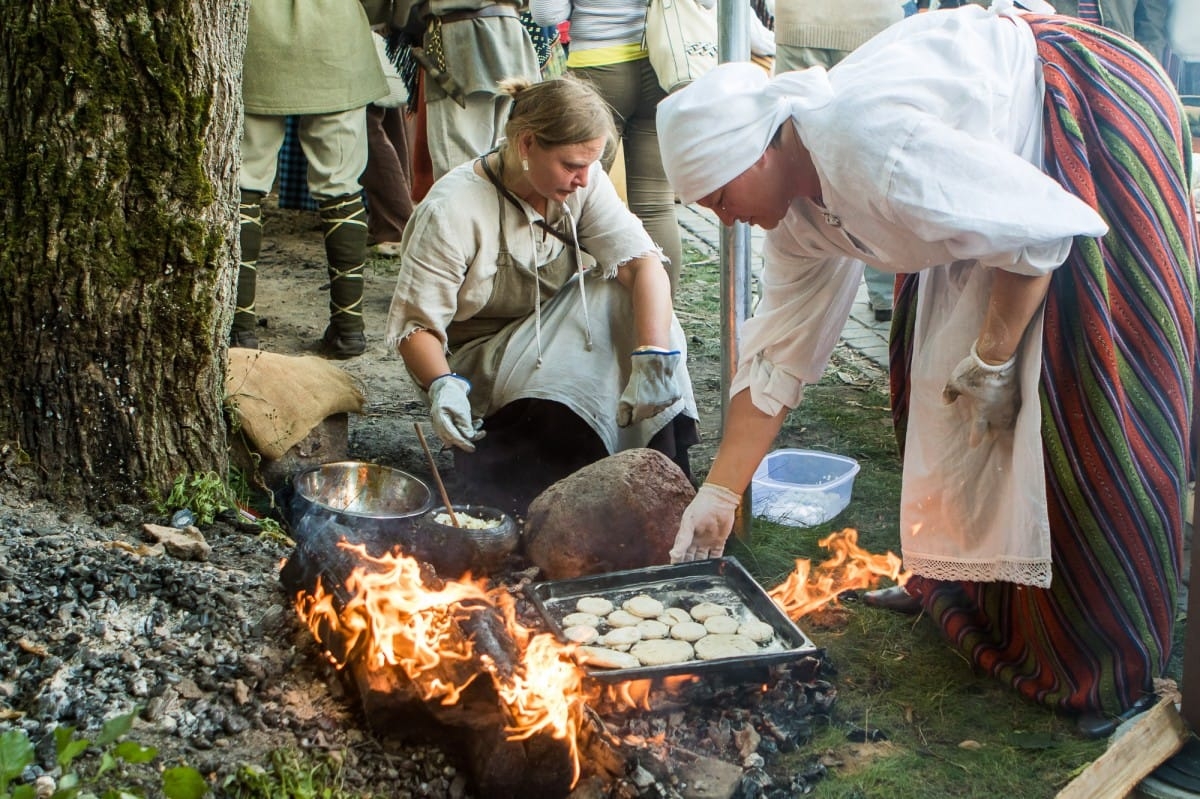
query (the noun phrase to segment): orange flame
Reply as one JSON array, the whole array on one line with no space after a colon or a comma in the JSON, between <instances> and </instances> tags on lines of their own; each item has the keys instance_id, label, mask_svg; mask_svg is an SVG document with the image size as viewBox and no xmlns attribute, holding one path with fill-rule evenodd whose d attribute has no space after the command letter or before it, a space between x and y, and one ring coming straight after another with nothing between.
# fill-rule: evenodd
<instances>
[{"instance_id":1,"label":"orange flame","mask_svg":"<svg viewBox=\"0 0 1200 799\"><path fill-rule=\"evenodd\" d=\"M319 582L312 594L301 592L295 601L297 612L340 669L348 663L352 652L368 670L399 668L423 699L453 706L479 674L472 669L455 667L474 661L474 646L458 624L464 617L463 603L484 604L499 611L507 631L513 638L520 661L512 674L503 674L481 654L485 672L491 677L509 718L505 733L510 740L522 740L544 732L568 744L574 771L573 785L580 775L578 739L584 716L581 669L571 659L571 649L548 633L535 634L516 620L515 602L503 588L488 590L486 580L445 581L440 589L431 589L422 582L420 562L399 553L372 558L362 546L342 542L338 545L356 554L365 566L355 568L344 583L350 598L342 603ZM345 654L338 657L328 650L335 639Z\"/></svg>"},{"instance_id":2,"label":"orange flame","mask_svg":"<svg viewBox=\"0 0 1200 799\"><path fill-rule=\"evenodd\" d=\"M818 565L814 570L810 570L810 560L796 559L796 568L783 583L768 592L769 596L794 620L833 601L844 591L871 587L877 584L880 577L887 577L901 584L907 581L908 573L900 573L901 559L890 551L882 555L873 554L859 547L857 529L847 528L818 541L819 545L833 552L833 556Z\"/></svg>"}]
</instances>

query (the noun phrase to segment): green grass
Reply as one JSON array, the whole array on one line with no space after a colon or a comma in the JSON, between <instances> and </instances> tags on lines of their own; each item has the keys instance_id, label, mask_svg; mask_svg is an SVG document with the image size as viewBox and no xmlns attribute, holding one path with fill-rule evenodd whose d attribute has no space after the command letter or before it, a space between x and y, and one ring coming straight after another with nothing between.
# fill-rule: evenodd
<instances>
[{"instance_id":1,"label":"green grass","mask_svg":"<svg viewBox=\"0 0 1200 799\"><path fill-rule=\"evenodd\" d=\"M829 725L818 726L813 742L780 760L777 777L797 772L818 757L829 769L810 796L831 799L920 799L1011 796L1026 799L1055 796L1079 771L1106 750L1106 742L1086 740L1076 733L1073 720L1023 699L1002 683L975 673L969 663L946 643L928 618L903 616L866 607L848 597L841 604L800 619L798 624L823 651L838 696ZM754 519L747 541L732 541L726 552L738 558L763 586L774 587L792 571L797 557L820 563L828 554L816 541L847 526L858 530L860 545L872 552L900 552L898 522L901 467L888 408L887 377L879 366L840 348L820 384L808 388L802 405L790 414L776 445L827 450L855 458L861 465L850 506L832 522L811 528L789 528ZM712 375L712 364L719 364L719 280L717 263L693 252L679 296L680 318L691 340L689 358L700 375ZM854 744L847 735L854 729L880 730L887 740ZM712 463L694 461L697 477L702 477Z\"/></svg>"}]
</instances>

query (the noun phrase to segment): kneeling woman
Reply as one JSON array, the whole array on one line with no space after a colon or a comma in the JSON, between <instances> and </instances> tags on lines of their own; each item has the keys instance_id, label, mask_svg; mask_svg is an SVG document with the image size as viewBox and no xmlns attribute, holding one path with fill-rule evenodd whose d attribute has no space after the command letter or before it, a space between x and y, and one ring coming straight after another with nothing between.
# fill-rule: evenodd
<instances>
[{"instance_id":1,"label":"kneeling woman","mask_svg":"<svg viewBox=\"0 0 1200 799\"><path fill-rule=\"evenodd\" d=\"M618 450L651 446L672 458L690 476L686 449L698 440L694 399L685 364L685 339L671 305L669 280L660 251L635 216L625 208L598 161L615 136L611 112L593 89L568 77L531 85L514 80L503 87L513 98L505 139L495 151L453 170L437 182L417 208L406 229L399 275L389 314L388 339L429 401L433 428L446 445L454 447L456 469L465 479L472 498L523 514L531 500L553 482Z\"/></svg>"}]
</instances>

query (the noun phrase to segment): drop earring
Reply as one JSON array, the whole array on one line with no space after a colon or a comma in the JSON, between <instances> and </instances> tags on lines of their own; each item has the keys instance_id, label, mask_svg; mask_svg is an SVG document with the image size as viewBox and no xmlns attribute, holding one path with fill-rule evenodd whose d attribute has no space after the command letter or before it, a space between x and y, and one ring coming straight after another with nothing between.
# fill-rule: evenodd
<instances>
[{"instance_id":1,"label":"drop earring","mask_svg":"<svg viewBox=\"0 0 1200 799\"><path fill-rule=\"evenodd\" d=\"M523 172L529 172L529 165L527 157L522 157L521 161Z\"/></svg>"}]
</instances>

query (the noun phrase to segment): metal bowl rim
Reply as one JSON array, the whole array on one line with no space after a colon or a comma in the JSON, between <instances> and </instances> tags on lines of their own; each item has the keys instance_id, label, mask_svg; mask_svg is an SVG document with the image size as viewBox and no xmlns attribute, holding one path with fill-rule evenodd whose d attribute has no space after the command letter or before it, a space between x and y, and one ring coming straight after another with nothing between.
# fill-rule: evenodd
<instances>
[{"instance_id":1,"label":"metal bowl rim","mask_svg":"<svg viewBox=\"0 0 1200 799\"><path fill-rule=\"evenodd\" d=\"M425 514L432 508L434 499L431 488L425 481L409 472L394 467L363 461L336 461L308 468L297 474L293 479L293 490L297 496L314 507L332 513L355 518L384 520L413 518ZM411 511L384 513L369 513L338 508L320 501L305 493L302 487L302 480L309 475L333 467L359 467L364 465L402 475L424 489L425 495L419 507Z\"/></svg>"}]
</instances>

